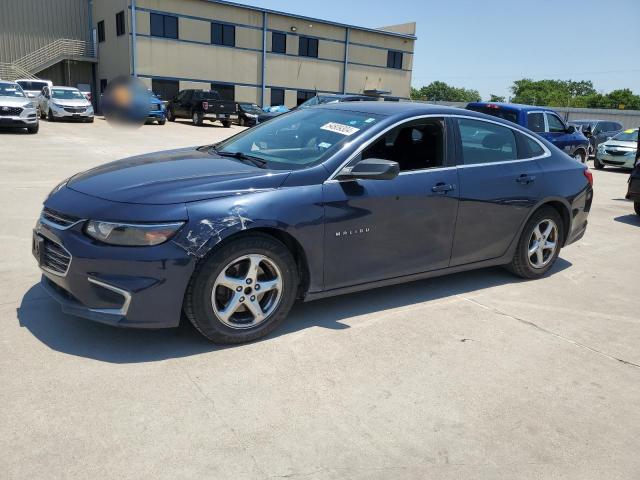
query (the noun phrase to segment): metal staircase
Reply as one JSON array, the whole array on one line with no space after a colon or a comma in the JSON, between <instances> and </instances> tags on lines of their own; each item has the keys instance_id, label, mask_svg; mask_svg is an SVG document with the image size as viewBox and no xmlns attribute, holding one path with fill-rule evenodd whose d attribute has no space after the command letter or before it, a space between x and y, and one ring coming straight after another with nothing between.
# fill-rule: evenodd
<instances>
[{"instance_id":1,"label":"metal staircase","mask_svg":"<svg viewBox=\"0 0 640 480\"><path fill-rule=\"evenodd\" d=\"M63 60L97 61L93 44L94 43L85 41L73 39L58 39L53 42L42 47L10 63L4 63L0 62L0 79L9 80L14 80L20 78L36 78L37 73Z\"/></svg>"}]
</instances>

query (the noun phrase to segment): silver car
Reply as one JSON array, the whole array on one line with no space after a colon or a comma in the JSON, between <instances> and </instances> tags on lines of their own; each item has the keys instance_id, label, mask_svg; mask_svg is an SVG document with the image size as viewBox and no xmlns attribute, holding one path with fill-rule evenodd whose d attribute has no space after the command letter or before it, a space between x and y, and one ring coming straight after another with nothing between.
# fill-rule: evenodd
<instances>
[{"instance_id":1,"label":"silver car","mask_svg":"<svg viewBox=\"0 0 640 480\"><path fill-rule=\"evenodd\" d=\"M45 87L39 97L39 102L41 118L46 118L50 121L65 119L75 119L90 122L94 122L94 110L91 104L83 94L77 88L60 86L55 86L51 87Z\"/></svg>"},{"instance_id":2,"label":"silver car","mask_svg":"<svg viewBox=\"0 0 640 480\"><path fill-rule=\"evenodd\" d=\"M29 133L34 134L38 132L39 128L39 123L34 103L27 97L21 87L15 82L0 81L0 127L26 128Z\"/></svg>"},{"instance_id":3,"label":"silver car","mask_svg":"<svg viewBox=\"0 0 640 480\"><path fill-rule=\"evenodd\" d=\"M630 169L634 168L636 154L638 141L638 128L623 131L598 146L594 163L595 169L602 169L606 166L611 166Z\"/></svg>"}]
</instances>

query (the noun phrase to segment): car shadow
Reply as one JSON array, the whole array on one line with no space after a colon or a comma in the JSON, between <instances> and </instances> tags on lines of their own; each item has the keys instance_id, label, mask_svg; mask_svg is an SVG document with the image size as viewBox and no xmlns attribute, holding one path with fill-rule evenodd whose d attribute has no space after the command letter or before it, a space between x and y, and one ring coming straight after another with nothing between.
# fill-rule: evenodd
<instances>
[{"instance_id":1,"label":"car shadow","mask_svg":"<svg viewBox=\"0 0 640 480\"><path fill-rule=\"evenodd\" d=\"M217 121L213 122L209 121L210 120L206 120L197 128L224 128L221 123ZM191 120L180 119L176 119L173 123L181 125L185 125L193 127L195 126Z\"/></svg>"},{"instance_id":2,"label":"car shadow","mask_svg":"<svg viewBox=\"0 0 640 480\"><path fill-rule=\"evenodd\" d=\"M36 284L26 292L17 311L20 326L26 328L39 340L53 350L68 354L116 364L151 362L183 357L230 348L243 348L243 345L231 346L220 346L212 344L199 334L187 319L183 319L179 327L173 329L147 330L119 329L62 313L57 303L49 298L40 285ZM350 328L341 321L354 317L437 300L516 282L523 282L501 268L489 268L387 287L305 303L297 302L285 323L273 333L260 341L265 341L312 327L340 330ZM571 266L570 262L559 258L549 274L553 275Z\"/></svg>"},{"instance_id":3,"label":"car shadow","mask_svg":"<svg viewBox=\"0 0 640 480\"><path fill-rule=\"evenodd\" d=\"M629 214L620 216L614 218L615 221L629 225L640 226L640 215L639 215L632 213L633 214Z\"/></svg>"},{"instance_id":4,"label":"car shadow","mask_svg":"<svg viewBox=\"0 0 640 480\"><path fill-rule=\"evenodd\" d=\"M27 135L28 133L27 129L24 127L3 127L1 128L0 129L0 135L15 134L22 134Z\"/></svg>"}]
</instances>

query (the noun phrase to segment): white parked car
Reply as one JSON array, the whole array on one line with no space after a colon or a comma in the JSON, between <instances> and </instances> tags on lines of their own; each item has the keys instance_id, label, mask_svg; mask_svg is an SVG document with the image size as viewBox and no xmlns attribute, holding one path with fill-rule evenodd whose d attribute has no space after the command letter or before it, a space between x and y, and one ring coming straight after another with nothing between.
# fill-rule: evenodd
<instances>
[{"instance_id":1,"label":"white parked car","mask_svg":"<svg viewBox=\"0 0 640 480\"><path fill-rule=\"evenodd\" d=\"M35 79L19 79L14 82L20 85L25 94L36 103L38 102L38 98L44 87L52 87L53 83L49 80Z\"/></svg>"},{"instance_id":2,"label":"white parked car","mask_svg":"<svg viewBox=\"0 0 640 480\"><path fill-rule=\"evenodd\" d=\"M0 127L26 128L30 134L34 134L38 132L39 128L39 123L35 105L26 95L20 86L14 82L0 81Z\"/></svg>"},{"instance_id":3,"label":"white parked car","mask_svg":"<svg viewBox=\"0 0 640 480\"><path fill-rule=\"evenodd\" d=\"M41 118L46 118L50 121L65 119L75 119L90 122L94 122L94 110L91 104L81 92L77 88L60 86L55 86L51 87L45 87L39 97L39 103Z\"/></svg>"}]
</instances>

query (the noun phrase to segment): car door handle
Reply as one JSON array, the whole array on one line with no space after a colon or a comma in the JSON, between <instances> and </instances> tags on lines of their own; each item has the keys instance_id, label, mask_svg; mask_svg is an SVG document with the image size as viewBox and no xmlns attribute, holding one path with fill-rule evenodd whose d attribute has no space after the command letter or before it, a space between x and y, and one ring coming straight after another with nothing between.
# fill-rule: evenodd
<instances>
[{"instance_id":1,"label":"car door handle","mask_svg":"<svg viewBox=\"0 0 640 480\"><path fill-rule=\"evenodd\" d=\"M523 174L516 178L516 182L522 184L530 184L534 182L536 177L532 175Z\"/></svg>"},{"instance_id":2,"label":"car door handle","mask_svg":"<svg viewBox=\"0 0 640 480\"><path fill-rule=\"evenodd\" d=\"M439 183L432 187L432 192L437 193L447 193L447 192L455 190L455 185L442 183Z\"/></svg>"}]
</instances>

